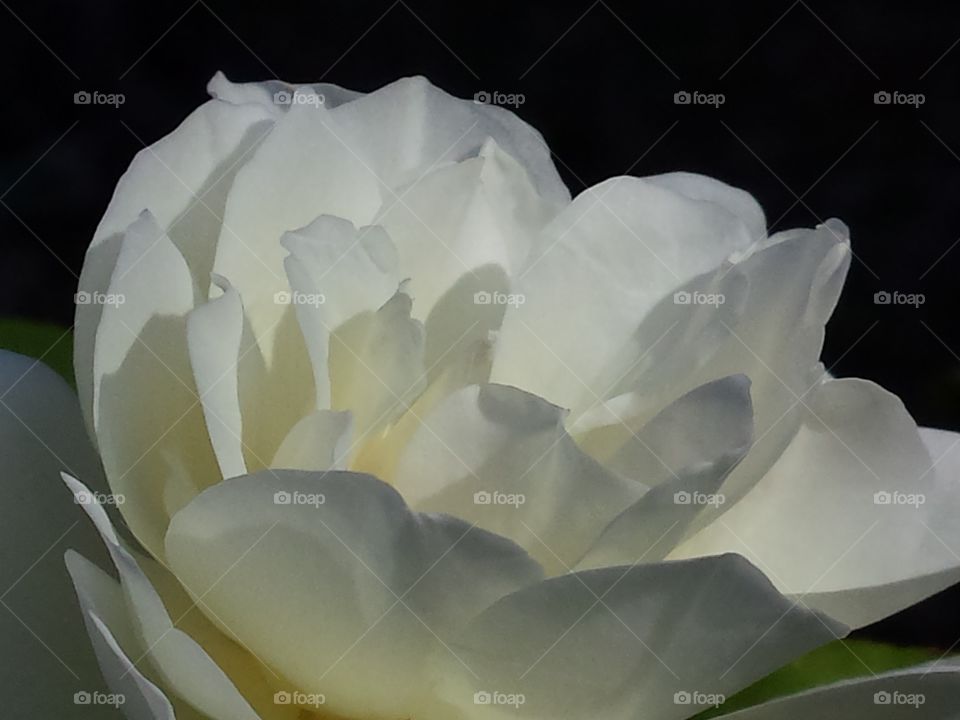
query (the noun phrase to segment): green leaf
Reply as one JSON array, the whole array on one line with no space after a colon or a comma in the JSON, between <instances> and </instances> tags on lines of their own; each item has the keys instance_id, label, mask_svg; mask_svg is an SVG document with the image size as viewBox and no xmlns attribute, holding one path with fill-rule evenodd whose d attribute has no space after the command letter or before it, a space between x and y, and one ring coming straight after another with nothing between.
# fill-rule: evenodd
<instances>
[{"instance_id":1,"label":"green leaf","mask_svg":"<svg viewBox=\"0 0 960 720\"><path fill-rule=\"evenodd\" d=\"M72 330L48 323L41 323L15 318L0 318L0 348L13 351L30 357L37 358L57 372L75 387L72 359L73 341Z\"/></svg>"},{"instance_id":2,"label":"green leaf","mask_svg":"<svg viewBox=\"0 0 960 720\"><path fill-rule=\"evenodd\" d=\"M811 652L792 663L771 674L733 696L718 708L706 711L696 716L697 720L703 720L723 715L776 698L847 679L872 675L935 660L942 654L934 650L925 648L902 647L860 639L844 639L829 644Z\"/></svg>"}]
</instances>

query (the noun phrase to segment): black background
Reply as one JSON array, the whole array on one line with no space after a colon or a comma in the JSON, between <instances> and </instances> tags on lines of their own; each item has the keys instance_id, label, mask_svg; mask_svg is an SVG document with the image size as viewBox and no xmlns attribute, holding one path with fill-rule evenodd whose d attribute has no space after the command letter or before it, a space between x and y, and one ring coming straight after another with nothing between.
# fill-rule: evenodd
<instances>
[{"instance_id":1,"label":"black background","mask_svg":"<svg viewBox=\"0 0 960 720\"><path fill-rule=\"evenodd\" d=\"M518 113L543 133L572 192L616 174L644 175L679 169L705 173L751 191L764 207L773 231L840 217L851 227L855 259L841 303L829 327L825 360L836 375L868 377L899 394L921 424L960 430L960 327L956 320L960 242L960 16L949 4L788 1L751 5L726 2L624 3L606 0L562 4L545 2L431 3L415 0L380 3L336 2L245 4L204 0L164 3L105 0L68 3L0 1L0 73L3 100L0 175L0 314L71 325L73 292L83 253L118 178L135 152L172 130L205 96L205 83L220 68L233 80L327 81L369 91L402 75L423 74L453 94L469 98L480 91L524 94ZM950 648L960 635L960 591L956 588L865 631L871 637ZM876 306L872 295L880 290L925 294L921 308ZM79 90L124 94L120 108L74 105ZM881 90L924 94L921 107L874 104L874 94ZM674 92L723 93L721 107L675 105Z\"/></svg>"}]
</instances>

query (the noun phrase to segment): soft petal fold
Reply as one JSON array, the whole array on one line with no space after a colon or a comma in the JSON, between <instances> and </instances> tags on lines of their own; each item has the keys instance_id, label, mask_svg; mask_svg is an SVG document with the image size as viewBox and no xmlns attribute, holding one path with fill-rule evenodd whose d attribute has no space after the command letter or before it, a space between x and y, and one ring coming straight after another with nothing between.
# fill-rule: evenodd
<instances>
[{"instance_id":1,"label":"soft petal fold","mask_svg":"<svg viewBox=\"0 0 960 720\"><path fill-rule=\"evenodd\" d=\"M103 507L84 485L68 475L63 474L63 479L98 529L116 567L134 635L144 652L134 659L135 664L146 658L160 681L193 707L214 720L258 720L258 716L224 673L195 640L173 624L160 596L132 554L121 544Z\"/></svg>"},{"instance_id":2,"label":"soft petal fold","mask_svg":"<svg viewBox=\"0 0 960 720\"><path fill-rule=\"evenodd\" d=\"M660 300L697 275L717 268L726 257L750 244L751 236L742 220L717 203L694 199L658 183L636 178L616 177L583 192L548 225L514 285L527 302L505 314L492 373L493 381L520 386L576 412L603 399L646 348L640 346L636 333L644 318Z\"/></svg>"},{"instance_id":3,"label":"soft petal fold","mask_svg":"<svg viewBox=\"0 0 960 720\"><path fill-rule=\"evenodd\" d=\"M556 577L506 597L476 618L449 643L472 673L448 663L438 669L438 693L450 704L460 706L472 718L595 718L600 707L606 720L646 717L668 720L686 718L705 708L675 703L675 694L684 692L729 695L841 633L846 629L799 607L775 591L763 574L740 556L730 555L684 562L606 568ZM477 692L524 698L514 709L503 701L474 705Z\"/></svg>"},{"instance_id":4,"label":"soft petal fold","mask_svg":"<svg viewBox=\"0 0 960 720\"><path fill-rule=\"evenodd\" d=\"M126 232L107 295L111 302L105 305L96 338L94 362L94 419L101 457L111 489L128 500L119 507L135 536L152 552L162 557L162 537L170 514L188 501L200 488L221 478L210 441L188 353L187 316L194 304L193 287L185 260L149 213L144 213Z\"/></svg>"},{"instance_id":5,"label":"soft petal fold","mask_svg":"<svg viewBox=\"0 0 960 720\"><path fill-rule=\"evenodd\" d=\"M951 455L941 458L942 472L938 470L913 421L898 398L870 382L858 379L826 380L813 391L803 406L803 423L783 454L751 491L721 517L679 547L673 556L686 557L732 551L743 553L767 573L780 590L797 596L802 603L821 610L851 626L863 626L920 600L960 578L960 541L955 520L960 509L960 500L955 473L949 472Z\"/></svg>"},{"instance_id":6,"label":"soft petal fold","mask_svg":"<svg viewBox=\"0 0 960 720\"><path fill-rule=\"evenodd\" d=\"M429 650L442 646L456 626L479 613L497 599L542 577L540 568L516 545L457 519L411 512L396 491L371 476L335 471L312 473L278 470L227 480L201 494L173 520L167 539L167 554L175 571L193 597L203 596L202 608L229 636L232 628L243 628L242 642L302 692L324 693L328 711L342 716L381 718L414 715L426 692L423 663Z\"/></svg>"},{"instance_id":7,"label":"soft petal fold","mask_svg":"<svg viewBox=\"0 0 960 720\"><path fill-rule=\"evenodd\" d=\"M576 561L612 519L646 491L644 485L609 472L580 449L564 429L565 411L541 399L512 387L496 385L470 386L453 392L422 419L401 456L393 482L415 508L426 511L448 512L508 537L523 546L552 573L565 571Z\"/></svg>"}]
</instances>

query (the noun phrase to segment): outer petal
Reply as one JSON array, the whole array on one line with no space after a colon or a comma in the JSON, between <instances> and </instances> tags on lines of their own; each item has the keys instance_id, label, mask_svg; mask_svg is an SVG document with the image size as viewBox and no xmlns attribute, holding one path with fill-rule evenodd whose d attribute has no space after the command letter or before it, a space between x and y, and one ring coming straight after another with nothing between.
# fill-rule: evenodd
<instances>
[{"instance_id":1,"label":"outer petal","mask_svg":"<svg viewBox=\"0 0 960 720\"><path fill-rule=\"evenodd\" d=\"M342 472L306 473L280 470L227 480L204 493L174 519L167 538L167 553L179 578L225 631L240 627L247 646L301 691L325 694L328 711L350 717L393 717L414 715L427 690L423 675L424 656L432 647L441 647L454 627L502 596L541 578L540 569L522 550L511 543L455 519L409 512L398 493L370 476Z\"/></svg>"},{"instance_id":2,"label":"outer petal","mask_svg":"<svg viewBox=\"0 0 960 720\"><path fill-rule=\"evenodd\" d=\"M483 145L477 157L435 168L395 194L388 194L375 220L385 227L396 243L399 252L401 277L410 277L410 291L415 300L414 313L423 318L462 275L476 275L477 269L490 265L502 266L508 276L516 276L541 229L559 208L540 197L522 165L491 140ZM478 288L489 294L502 289L494 286ZM464 328L471 319L463 318Z\"/></svg>"},{"instance_id":3,"label":"outer petal","mask_svg":"<svg viewBox=\"0 0 960 720\"><path fill-rule=\"evenodd\" d=\"M636 477L652 485L650 491L614 519L578 564L579 569L634 563L639 556L649 561L664 558L683 536L690 524L705 508L722 506L726 499L719 491L724 480L749 449L752 438L752 408L748 392L749 382L744 376L734 376L702 386L686 395L658 415L635 435L631 435L607 467L638 472Z\"/></svg>"},{"instance_id":4,"label":"outer petal","mask_svg":"<svg viewBox=\"0 0 960 720\"><path fill-rule=\"evenodd\" d=\"M565 412L537 397L511 387L495 385L471 386L452 393L421 421L400 458L394 482L411 504L421 510L447 512L509 537L523 546L553 574L570 568L609 522L647 489L643 484L610 473L579 449L563 428Z\"/></svg>"},{"instance_id":5,"label":"outer petal","mask_svg":"<svg viewBox=\"0 0 960 720\"><path fill-rule=\"evenodd\" d=\"M135 535L152 553L162 554L162 537L170 514L178 509L204 485L219 480L220 472L210 443L188 355L186 316L193 306L193 288L184 258L147 212L127 230L107 295L116 301L104 306L94 352L94 421L105 472L114 492L127 497L120 509Z\"/></svg>"},{"instance_id":6,"label":"outer petal","mask_svg":"<svg viewBox=\"0 0 960 720\"><path fill-rule=\"evenodd\" d=\"M902 670L821 687L799 694L778 699L723 716L729 720L806 720L810 718L821 720L845 720L862 717L874 720L908 720L921 717L925 720L956 720L960 715L960 670L955 664L945 663Z\"/></svg>"},{"instance_id":7,"label":"outer petal","mask_svg":"<svg viewBox=\"0 0 960 720\"><path fill-rule=\"evenodd\" d=\"M64 473L64 480L100 532L119 574L124 597L130 609L130 620L144 652L134 662L147 658L152 668L162 682L193 707L215 720L257 720L257 716L229 679L197 642L173 624L159 595L132 555L122 546L103 508L82 484Z\"/></svg>"},{"instance_id":8,"label":"outer petal","mask_svg":"<svg viewBox=\"0 0 960 720\"><path fill-rule=\"evenodd\" d=\"M86 255L79 283L79 292L105 291L113 273L122 236L128 226L135 221L144 209L149 209L190 263L194 279L202 290L206 288L227 192L232 185L236 171L250 156L250 151L270 128L269 115L264 109L254 106L238 107L214 100L203 105L191 114L173 133L138 153L118 185ZM93 428L93 364L94 340L103 307L98 304L81 304L77 306L74 361L78 387L88 427Z\"/></svg>"},{"instance_id":9,"label":"outer petal","mask_svg":"<svg viewBox=\"0 0 960 720\"><path fill-rule=\"evenodd\" d=\"M901 401L867 380L828 380L812 392L804 408L804 423L780 459L749 493L728 512L677 549L674 556L687 557L735 550L744 554L765 570L782 591L800 596L803 603L822 610L852 626L866 625L916 601L960 578L959 538L955 519L960 508L960 499L955 476L944 483Z\"/></svg>"},{"instance_id":10,"label":"outer petal","mask_svg":"<svg viewBox=\"0 0 960 720\"><path fill-rule=\"evenodd\" d=\"M66 563L72 577L88 634L94 648L101 671L111 691L124 697L121 706L124 716L132 720L174 720L175 716L171 703L161 690L137 668L135 661L140 658L141 648L128 617L120 585L95 565L73 551L67 551Z\"/></svg>"},{"instance_id":11,"label":"outer petal","mask_svg":"<svg viewBox=\"0 0 960 720\"><path fill-rule=\"evenodd\" d=\"M294 105L276 123L270 134L255 151L252 158L239 172L226 204L226 211L216 251L214 271L226 277L241 294L254 333L263 347L269 367L280 354L275 349L276 325L284 308L275 302L275 294L289 290L283 267L284 250L279 241L285 232L305 227L321 214L335 215L359 224L367 224L381 202L377 177L364 161L360 149L363 140L350 128L337 122L313 93L298 91Z\"/></svg>"},{"instance_id":12,"label":"outer petal","mask_svg":"<svg viewBox=\"0 0 960 720\"><path fill-rule=\"evenodd\" d=\"M97 458L87 438L77 398L66 382L40 361L0 349L0 457L4 458L0 479L3 494L0 521L0 631L4 643L0 658L0 674L4 679L4 713L10 717L72 717L86 709L73 705L73 693L100 687L90 642L80 625L68 577L60 560L65 544L103 556L96 534L83 521L83 512L64 491L57 476L60 469L85 473L95 481L97 492L105 491Z\"/></svg>"},{"instance_id":13,"label":"outer petal","mask_svg":"<svg viewBox=\"0 0 960 720\"><path fill-rule=\"evenodd\" d=\"M611 179L582 193L548 226L514 288L527 299L521 307L508 309L502 328L492 374L493 381L521 386L558 404L578 411L605 397L646 348L640 347L635 336L643 319L661 299L697 275L716 268L730 254L747 246L752 238L742 220L717 203L696 200L654 182L626 177Z\"/></svg>"},{"instance_id":14,"label":"outer petal","mask_svg":"<svg viewBox=\"0 0 960 720\"><path fill-rule=\"evenodd\" d=\"M595 718L599 707L610 720L642 717L660 720L690 717L698 708L674 703L675 693L688 692L731 694L845 630L795 605L775 591L761 572L737 555L685 562L617 567L560 576L505 597L473 621L450 644L475 675L448 664L439 673L439 691L444 700L465 709L471 718ZM523 696L516 709L494 702L483 705L480 693Z\"/></svg>"},{"instance_id":15,"label":"outer petal","mask_svg":"<svg viewBox=\"0 0 960 720\"><path fill-rule=\"evenodd\" d=\"M376 172L389 186L398 187L420 176L427 168L475 156L490 137L528 171L539 194L550 202L560 204L569 203L569 193L557 174L549 150L538 132L512 113L500 107L472 102L452 97L422 77L411 77L398 80L335 110L339 123L357 127L366 139L364 147Z\"/></svg>"}]
</instances>

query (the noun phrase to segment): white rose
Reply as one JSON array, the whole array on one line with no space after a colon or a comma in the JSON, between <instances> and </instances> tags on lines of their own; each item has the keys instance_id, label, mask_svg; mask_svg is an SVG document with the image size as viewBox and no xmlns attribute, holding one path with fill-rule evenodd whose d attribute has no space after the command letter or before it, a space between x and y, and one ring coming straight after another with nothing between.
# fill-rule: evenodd
<instances>
[{"instance_id":1,"label":"white rose","mask_svg":"<svg viewBox=\"0 0 960 720\"><path fill-rule=\"evenodd\" d=\"M169 136L139 153L120 182L86 257L77 297L123 299L77 305L75 364L82 412L110 487L90 493L74 476L98 488L96 456L84 445L76 401L50 372L7 353L1 357L9 477L45 489L58 468L103 537L120 582L72 551L66 558L101 669L128 718L170 718L176 709L220 720L311 717L388 718L684 718L739 690L800 655L942 589L960 577L956 435L917 427L897 398L868 381L830 378L819 361L824 331L850 263L847 229L837 221L767 237L763 213L750 194L689 173L610 179L571 200L539 135L507 110L448 96L421 78L401 80L366 96L331 85L234 84L217 74L206 102ZM833 717L838 708L873 710L872 692L916 686L925 669L840 685L746 711L738 718ZM960 684L955 668L942 668L924 700L927 717L945 717ZM137 542L116 531L104 509L113 502Z\"/></svg>"}]
</instances>

